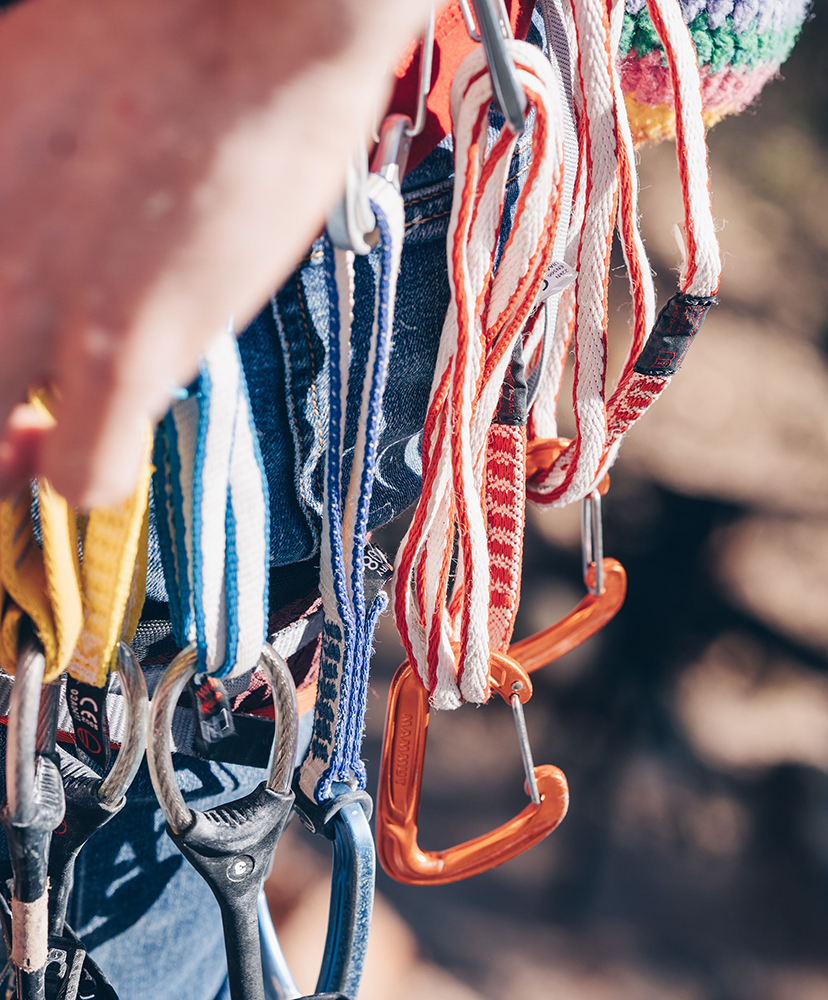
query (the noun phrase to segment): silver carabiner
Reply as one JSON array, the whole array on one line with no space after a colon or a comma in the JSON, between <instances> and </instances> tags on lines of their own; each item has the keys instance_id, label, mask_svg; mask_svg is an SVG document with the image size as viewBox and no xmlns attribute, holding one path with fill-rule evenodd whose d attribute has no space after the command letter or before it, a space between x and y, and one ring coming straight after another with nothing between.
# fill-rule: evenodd
<instances>
[{"instance_id":1,"label":"silver carabiner","mask_svg":"<svg viewBox=\"0 0 828 1000\"><path fill-rule=\"evenodd\" d=\"M144 675L130 646L120 641L117 647L117 672L125 703L125 728L120 750L110 771L102 780L97 792L98 800L105 805L113 806L120 802L130 787L140 766L146 745L149 710L149 702Z\"/></svg>"},{"instance_id":2,"label":"silver carabiner","mask_svg":"<svg viewBox=\"0 0 828 1000\"><path fill-rule=\"evenodd\" d=\"M470 38L483 43L495 101L506 121L507 126L513 134L520 135L525 129L527 102L526 94L518 79L515 66L506 46L506 40L513 37L508 17L502 0L459 0L462 13ZM470 2L474 9L473 18Z\"/></svg>"},{"instance_id":3,"label":"silver carabiner","mask_svg":"<svg viewBox=\"0 0 828 1000\"><path fill-rule=\"evenodd\" d=\"M581 526L582 548L582 571L584 582L590 594L597 597L604 592L603 532L601 496L597 489L583 499ZM594 566L593 583L589 582L589 569Z\"/></svg>"},{"instance_id":4,"label":"silver carabiner","mask_svg":"<svg viewBox=\"0 0 828 1000\"><path fill-rule=\"evenodd\" d=\"M42 683L45 666L45 658L38 641L31 637L22 647L19 653L11 695L8 720L8 734L6 754L6 787L8 820L15 825L31 823L36 811L35 780L37 757L38 734L43 743L43 715L40 710Z\"/></svg>"},{"instance_id":5,"label":"silver carabiner","mask_svg":"<svg viewBox=\"0 0 828 1000\"><path fill-rule=\"evenodd\" d=\"M406 168L411 146L411 140L421 134L425 126L427 111L427 99L431 89L435 28L435 14L432 6L421 49L417 107L414 120L404 114L389 114L382 123L378 144L371 162L371 171L381 175L399 190Z\"/></svg>"},{"instance_id":6,"label":"silver carabiner","mask_svg":"<svg viewBox=\"0 0 828 1000\"><path fill-rule=\"evenodd\" d=\"M198 655L194 643L177 655L167 668L153 695L147 746L147 756L151 778L160 805L173 832L181 833L193 823L193 813L186 804L176 781L171 748L171 723L177 702L185 686L197 670ZM298 710L295 687L287 664L268 642L264 644L258 663L268 677L273 693L275 729L267 787L271 792L288 793L291 787L298 728Z\"/></svg>"}]
</instances>

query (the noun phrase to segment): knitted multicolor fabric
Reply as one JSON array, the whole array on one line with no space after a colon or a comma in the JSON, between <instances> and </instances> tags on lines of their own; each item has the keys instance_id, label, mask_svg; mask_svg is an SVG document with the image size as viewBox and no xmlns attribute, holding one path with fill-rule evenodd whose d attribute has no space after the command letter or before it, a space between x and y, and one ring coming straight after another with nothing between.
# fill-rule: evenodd
<instances>
[{"instance_id":1,"label":"knitted multicolor fabric","mask_svg":"<svg viewBox=\"0 0 828 1000\"><path fill-rule=\"evenodd\" d=\"M689 27L698 58L706 123L710 126L728 114L740 112L756 98L764 85L776 75L795 42L810 7L810 0L681 0L684 18ZM646 0L626 0L624 23L619 49L622 85L635 141L674 137L675 120L670 79L657 34L647 11Z\"/></svg>"}]
</instances>

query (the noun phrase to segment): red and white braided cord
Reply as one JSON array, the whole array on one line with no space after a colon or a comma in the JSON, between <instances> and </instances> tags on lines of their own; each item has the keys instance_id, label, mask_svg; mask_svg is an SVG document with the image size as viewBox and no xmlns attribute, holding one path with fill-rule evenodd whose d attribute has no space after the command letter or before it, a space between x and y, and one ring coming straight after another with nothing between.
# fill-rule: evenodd
<instances>
[{"instance_id":1,"label":"red and white braided cord","mask_svg":"<svg viewBox=\"0 0 828 1000\"><path fill-rule=\"evenodd\" d=\"M579 197L585 203L578 260L579 277L575 289L563 297L543 385L547 397L541 410L545 419L531 422L535 434L554 436L555 422L549 414L558 395L570 338L575 344L574 399L576 437L548 469L535 475L528 485L527 498L544 505L563 506L589 494L614 461L623 436L670 382L672 378L639 374L632 369L656 318L652 278L638 228L637 184L630 132L615 59L624 3L615 0L611 27L604 0L572 0L577 62L575 88L582 109L579 189L573 214L573 228L579 224ZM678 0L648 0L651 18L661 40L671 72L676 112L677 153L683 197L687 253L681 269L680 291L693 296L714 296L718 286L721 264L710 199L705 136L697 59ZM606 400L606 297L614 197L618 194L618 227L630 280L634 319L630 349L616 389ZM612 132L612 182L608 179Z\"/></svg>"},{"instance_id":2,"label":"red and white braided cord","mask_svg":"<svg viewBox=\"0 0 828 1000\"><path fill-rule=\"evenodd\" d=\"M516 140L505 128L487 153L488 109L493 95L482 49L473 51L458 70L451 90L455 153L455 188L447 245L451 299L443 329L422 444L423 491L410 527L397 553L393 591L396 622L408 656L436 708L456 708L463 700L479 702L488 699L490 594L507 592L511 585L499 572L503 560L517 558L498 551L494 575L490 573L486 500L490 503L489 525L499 503L491 476L489 490L484 489L488 434L516 340L523 335L551 257L559 207L563 153L561 115L550 65L537 48L521 42L508 43L535 117L530 165L516 208L514 222L496 273L494 264L508 172ZM504 634L503 617L516 602L516 594L498 604L496 635ZM502 502L522 505L522 496L507 488ZM452 592L448 593L456 541L456 556Z\"/></svg>"}]
</instances>

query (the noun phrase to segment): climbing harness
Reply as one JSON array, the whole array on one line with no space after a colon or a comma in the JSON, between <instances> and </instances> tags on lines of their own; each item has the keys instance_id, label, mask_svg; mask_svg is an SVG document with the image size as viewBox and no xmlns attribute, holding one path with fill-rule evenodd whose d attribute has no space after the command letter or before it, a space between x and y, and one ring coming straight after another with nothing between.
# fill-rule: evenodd
<instances>
[{"instance_id":1,"label":"climbing harness","mask_svg":"<svg viewBox=\"0 0 828 1000\"><path fill-rule=\"evenodd\" d=\"M285 661L266 644L259 658L259 667L266 672L273 694L275 729L269 777L247 796L204 812L189 809L176 783L170 737L174 710L180 694L198 669L198 648L193 644L175 658L165 672L152 698L148 760L153 786L167 820L169 836L210 887L220 907L224 931L232 1000L264 1000L264 986L260 950L257 902L273 853L288 821L293 801L291 785L297 738L297 704L294 684Z\"/></svg>"},{"instance_id":2,"label":"climbing harness","mask_svg":"<svg viewBox=\"0 0 828 1000\"><path fill-rule=\"evenodd\" d=\"M76 858L87 839L121 810L143 753L149 713L149 772L173 842L211 888L221 910L232 1000L288 1000L300 995L273 928L262 884L293 809L305 826L333 843L331 901L316 1000L356 997L362 977L374 899L375 855L369 824L373 807L360 754L374 629L387 603L385 557L370 545L369 516L382 423L405 221L400 186L418 141L445 124L429 120L436 49L446 22L432 13L420 50L416 111L384 118L370 169L364 144L348 172L345 197L330 215L321 253L328 302L326 360L328 422L320 550L321 645L310 749L297 763L298 695L287 663L267 641L270 557L269 492L238 345L231 325L205 352L194 384L182 391L155 434L152 486L173 637L181 651L164 670L149 712L144 677L129 647L143 604L147 564L149 442L136 492L119 507L79 517L43 482L0 505L0 666L15 676L9 714L4 822L14 876L0 900L15 1000L116 1000L116 994L65 920ZM391 684L377 798L377 852L388 874L410 884L443 884L471 876L514 857L551 833L565 817L570 796L563 772L551 765L535 766L523 710L533 694L529 675L588 639L618 612L627 590L624 568L603 553L601 499L623 436L670 382L715 298L721 267L710 205L697 57L676 0L647 0L649 22L663 49L669 79L684 207L684 253L679 290L656 316L654 287L639 229L633 138L625 100L631 89L614 56L629 32L622 0L541 0L550 56L515 38L503 0L459 0L459 12L475 47L455 71L450 101L455 177L447 250L450 302L440 341L421 444L422 493L393 567L393 611L407 657ZM425 851L417 838L429 711L486 702L494 692L513 709L529 802L517 816L489 833L444 850ZM176 782L172 754L194 718L196 748L208 759L240 726L223 680L243 678L257 663L271 685L275 728L267 780L237 801L202 812L189 808ZM511 642L519 601L526 500L545 507L581 502L584 599L558 622L525 640ZM616 388L607 390L607 287L615 228L625 257L633 307L630 347ZM111 770L106 694L113 668L125 701L124 737ZM501 239L509 171L519 138L529 157L508 238ZM569 350L574 351L574 439L558 435L558 402ZM56 744L58 702L65 689L78 757ZM354 309L359 268L370 269L376 292L372 311ZM175 706L188 685L194 715L185 722ZM505 123L490 141L488 112L493 104ZM31 402L48 416L49 397L37 392ZM367 341L364 359L352 348Z\"/></svg>"}]
</instances>

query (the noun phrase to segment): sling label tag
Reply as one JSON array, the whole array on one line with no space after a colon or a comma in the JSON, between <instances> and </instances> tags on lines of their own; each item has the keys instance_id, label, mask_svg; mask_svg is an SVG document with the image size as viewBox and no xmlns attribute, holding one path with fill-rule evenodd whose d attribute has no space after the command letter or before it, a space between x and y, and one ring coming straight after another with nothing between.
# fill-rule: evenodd
<instances>
[{"instance_id":1,"label":"sling label tag","mask_svg":"<svg viewBox=\"0 0 828 1000\"><path fill-rule=\"evenodd\" d=\"M578 272L562 261L552 260L549 265L538 295L537 306L553 295L561 292L571 285L577 278Z\"/></svg>"},{"instance_id":2,"label":"sling label tag","mask_svg":"<svg viewBox=\"0 0 828 1000\"><path fill-rule=\"evenodd\" d=\"M76 746L98 766L105 770L109 767L110 755L109 727L106 706L107 688L94 686L77 680L67 674L66 691L66 701L74 727Z\"/></svg>"}]
</instances>

